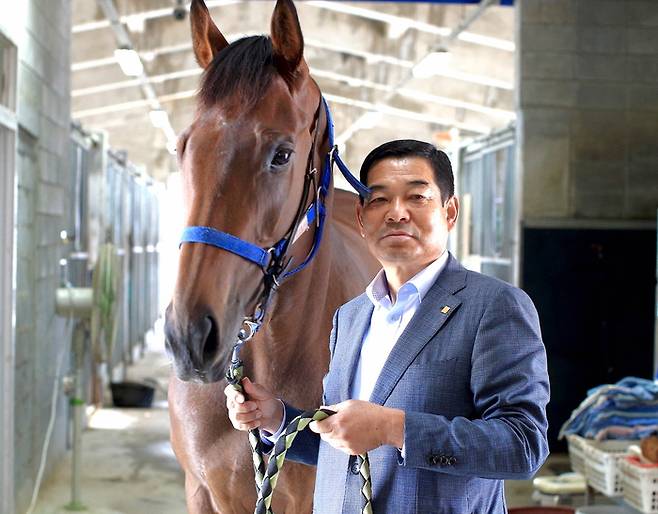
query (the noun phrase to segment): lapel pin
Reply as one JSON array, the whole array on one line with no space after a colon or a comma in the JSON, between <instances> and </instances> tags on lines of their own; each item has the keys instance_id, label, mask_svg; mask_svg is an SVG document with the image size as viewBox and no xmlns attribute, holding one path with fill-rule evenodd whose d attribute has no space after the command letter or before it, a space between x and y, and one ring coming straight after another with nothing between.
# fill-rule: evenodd
<instances>
[{"instance_id":1,"label":"lapel pin","mask_svg":"<svg viewBox=\"0 0 658 514\"><path fill-rule=\"evenodd\" d=\"M447 306L445 306L441 309L441 313L446 314L450 311L450 307L446 305Z\"/></svg>"}]
</instances>

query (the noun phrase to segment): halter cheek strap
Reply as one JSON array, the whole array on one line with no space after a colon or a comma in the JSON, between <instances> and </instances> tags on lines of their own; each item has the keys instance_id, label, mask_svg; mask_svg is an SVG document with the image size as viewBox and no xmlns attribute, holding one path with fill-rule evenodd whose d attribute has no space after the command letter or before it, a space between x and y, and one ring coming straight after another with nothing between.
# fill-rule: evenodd
<instances>
[{"instance_id":1,"label":"halter cheek strap","mask_svg":"<svg viewBox=\"0 0 658 514\"><path fill-rule=\"evenodd\" d=\"M349 169L339 156L338 148L334 142L334 125L332 116L328 104L323 96L322 99L325 109L327 121L328 133L328 138L330 146L330 152L328 156L336 163L340 172L348 182L362 198L366 198L370 193L370 189L352 174ZM328 163L329 172L331 172L332 163Z\"/></svg>"}]
</instances>

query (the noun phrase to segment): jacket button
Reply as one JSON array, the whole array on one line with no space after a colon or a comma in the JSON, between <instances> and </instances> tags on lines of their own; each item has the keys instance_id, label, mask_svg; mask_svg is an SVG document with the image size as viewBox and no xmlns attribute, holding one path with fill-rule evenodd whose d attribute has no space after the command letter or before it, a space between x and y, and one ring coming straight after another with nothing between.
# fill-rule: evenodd
<instances>
[{"instance_id":1,"label":"jacket button","mask_svg":"<svg viewBox=\"0 0 658 514\"><path fill-rule=\"evenodd\" d=\"M441 466L445 466L448 465L448 459L445 455L441 455L440 458L440 464Z\"/></svg>"},{"instance_id":2,"label":"jacket button","mask_svg":"<svg viewBox=\"0 0 658 514\"><path fill-rule=\"evenodd\" d=\"M360 471L360 466L358 462L354 462L350 467L351 474L358 475Z\"/></svg>"},{"instance_id":3,"label":"jacket button","mask_svg":"<svg viewBox=\"0 0 658 514\"><path fill-rule=\"evenodd\" d=\"M439 462L439 458L438 456L434 454L430 454L428 457L428 463L433 466L438 464Z\"/></svg>"},{"instance_id":4,"label":"jacket button","mask_svg":"<svg viewBox=\"0 0 658 514\"><path fill-rule=\"evenodd\" d=\"M456 464L457 460L454 456L451 456L448 460L448 465L452 466Z\"/></svg>"}]
</instances>

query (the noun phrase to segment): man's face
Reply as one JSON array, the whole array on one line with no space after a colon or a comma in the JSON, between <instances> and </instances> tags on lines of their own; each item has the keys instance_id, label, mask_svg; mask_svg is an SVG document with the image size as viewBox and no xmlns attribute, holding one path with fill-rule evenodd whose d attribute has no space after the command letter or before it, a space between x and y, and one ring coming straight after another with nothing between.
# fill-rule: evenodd
<instances>
[{"instance_id":1,"label":"man's face","mask_svg":"<svg viewBox=\"0 0 658 514\"><path fill-rule=\"evenodd\" d=\"M419 157L385 158L375 164L368 172L368 186L372 192L362 205L357 205L357 214L362 234L365 238L371 252L383 265L401 265L421 268L439 257L446 248L449 231L454 227L458 213L458 201L454 196L442 206L440 190L436 183L431 165L426 159Z\"/></svg>"}]
</instances>

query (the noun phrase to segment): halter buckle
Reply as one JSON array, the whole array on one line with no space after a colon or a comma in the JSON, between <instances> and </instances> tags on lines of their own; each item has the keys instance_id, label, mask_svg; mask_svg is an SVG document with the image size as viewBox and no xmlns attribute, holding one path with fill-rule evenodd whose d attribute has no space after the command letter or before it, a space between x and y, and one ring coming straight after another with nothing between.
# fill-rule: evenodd
<instances>
[{"instance_id":1,"label":"halter buckle","mask_svg":"<svg viewBox=\"0 0 658 514\"><path fill-rule=\"evenodd\" d=\"M260 322L252 321L246 317L243 321L243 325L238 334L238 339L243 343L244 343L252 339L255 334L258 330L260 326Z\"/></svg>"}]
</instances>

